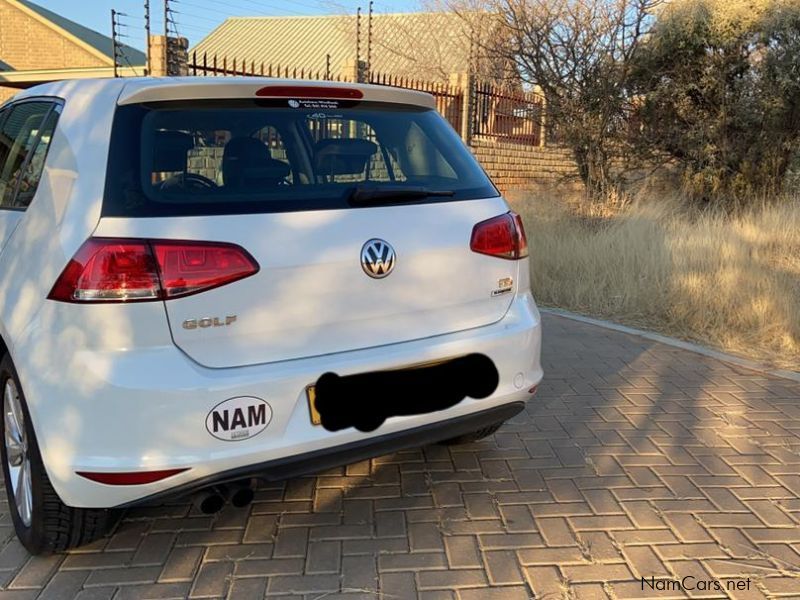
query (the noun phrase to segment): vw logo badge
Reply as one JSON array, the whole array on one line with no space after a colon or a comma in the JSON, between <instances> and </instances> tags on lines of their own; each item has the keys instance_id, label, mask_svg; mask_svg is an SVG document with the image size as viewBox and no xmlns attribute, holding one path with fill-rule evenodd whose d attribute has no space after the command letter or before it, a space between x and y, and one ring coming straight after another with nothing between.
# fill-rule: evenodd
<instances>
[{"instance_id":1,"label":"vw logo badge","mask_svg":"<svg viewBox=\"0 0 800 600\"><path fill-rule=\"evenodd\" d=\"M396 256L394 249L388 242L380 239L370 239L363 246L361 252L361 262L362 268L368 276L376 279L380 279L389 275L395 266Z\"/></svg>"}]
</instances>

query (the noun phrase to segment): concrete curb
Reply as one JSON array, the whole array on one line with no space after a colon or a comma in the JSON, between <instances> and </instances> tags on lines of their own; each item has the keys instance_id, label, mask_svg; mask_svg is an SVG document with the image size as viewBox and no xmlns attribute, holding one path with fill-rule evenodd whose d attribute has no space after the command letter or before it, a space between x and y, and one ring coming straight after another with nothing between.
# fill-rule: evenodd
<instances>
[{"instance_id":1,"label":"concrete curb","mask_svg":"<svg viewBox=\"0 0 800 600\"><path fill-rule=\"evenodd\" d=\"M772 376L800 382L800 373L792 371L779 369L772 369L764 364L737 356L710 349L700 345L673 338L652 332L614 323L607 321L584 316L560 309L540 308L540 312L577 321L636 336L712 358L731 364Z\"/></svg>"}]
</instances>

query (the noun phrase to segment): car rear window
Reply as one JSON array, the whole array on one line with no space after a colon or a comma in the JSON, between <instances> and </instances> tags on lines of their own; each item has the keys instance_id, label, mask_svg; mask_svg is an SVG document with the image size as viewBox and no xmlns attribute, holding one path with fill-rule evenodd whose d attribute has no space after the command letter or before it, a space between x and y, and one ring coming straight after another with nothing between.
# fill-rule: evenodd
<instances>
[{"instance_id":1,"label":"car rear window","mask_svg":"<svg viewBox=\"0 0 800 600\"><path fill-rule=\"evenodd\" d=\"M344 100L258 99L166 102L118 106L112 130L103 215L108 216L142 217L279 212L348 208L355 189L366 187L390 190L411 187L439 193L411 203L476 199L497 196L498 192L452 128L436 111L412 106Z\"/></svg>"}]
</instances>

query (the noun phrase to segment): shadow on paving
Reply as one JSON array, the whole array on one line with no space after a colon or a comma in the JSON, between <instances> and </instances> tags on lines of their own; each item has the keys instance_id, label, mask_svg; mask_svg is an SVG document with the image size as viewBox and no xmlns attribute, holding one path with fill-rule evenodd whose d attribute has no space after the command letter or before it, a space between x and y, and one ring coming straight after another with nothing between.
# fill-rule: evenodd
<instances>
[{"instance_id":1,"label":"shadow on paving","mask_svg":"<svg viewBox=\"0 0 800 600\"><path fill-rule=\"evenodd\" d=\"M3 548L0 555L1 598L74 598L296 597L481 599L488 598L800 598L800 385L632 336L547 314L545 320L544 383L525 411L487 440L467 446L411 450L292 481L260 486L253 505L205 517L185 502L133 509L109 538L64 555L31 559L14 539L5 502L2 506ZM688 577L690 582L721 580L722 590L662 591L642 588L641 577L668 583ZM750 589L725 590L731 579Z\"/></svg>"}]
</instances>

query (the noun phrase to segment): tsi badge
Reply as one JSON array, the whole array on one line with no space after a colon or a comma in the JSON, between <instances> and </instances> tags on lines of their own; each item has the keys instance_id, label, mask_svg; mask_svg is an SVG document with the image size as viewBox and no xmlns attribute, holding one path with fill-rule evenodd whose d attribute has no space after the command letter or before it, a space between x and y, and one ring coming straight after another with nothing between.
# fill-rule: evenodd
<instances>
[{"instance_id":1,"label":"tsi badge","mask_svg":"<svg viewBox=\"0 0 800 600\"><path fill-rule=\"evenodd\" d=\"M209 433L216 438L225 441L239 441L253 437L266 429L272 418L272 410L268 403L260 398L244 396L227 399L216 406L208 413L206 420L206 427Z\"/></svg>"},{"instance_id":2,"label":"tsi badge","mask_svg":"<svg viewBox=\"0 0 800 600\"><path fill-rule=\"evenodd\" d=\"M513 279L509 277L498 279L497 285L498 287L491 291L491 295L496 296L504 294L509 293L513 290Z\"/></svg>"}]
</instances>

